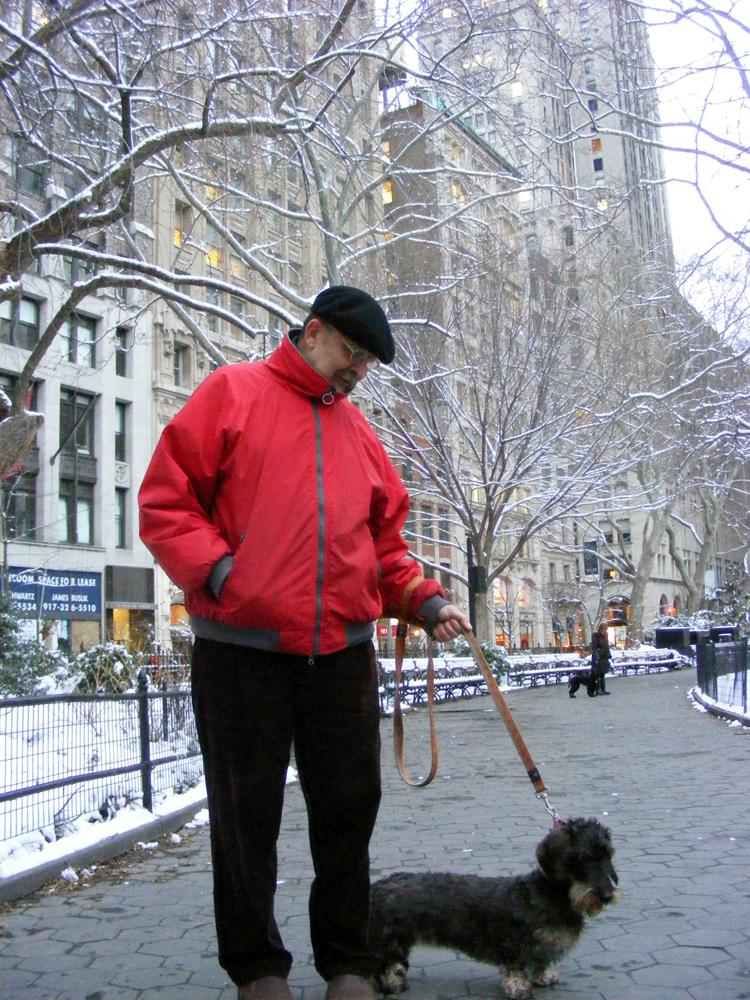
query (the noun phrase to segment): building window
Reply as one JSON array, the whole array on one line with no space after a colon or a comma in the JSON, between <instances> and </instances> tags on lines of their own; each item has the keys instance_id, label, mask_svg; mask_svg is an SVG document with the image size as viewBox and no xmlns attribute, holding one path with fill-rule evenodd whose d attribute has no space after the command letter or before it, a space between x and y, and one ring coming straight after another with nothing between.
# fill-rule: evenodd
<instances>
[{"instance_id":1,"label":"building window","mask_svg":"<svg viewBox=\"0 0 750 1000\"><path fill-rule=\"evenodd\" d=\"M41 198L44 194L46 165L46 161L38 150L19 136L15 136L13 140L14 179L19 189Z\"/></svg>"},{"instance_id":2,"label":"building window","mask_svg":"<svg viewBox=\"0 0 750 1000\"><path fill-rule=\"evenodd\" d=\"M243 299L238 296L231 295L230 298L230 310L234 316L244 321L245 317L245 303Z\"/></svg>"},{"instance_id":3,"label":"building window","mask_svg":"<svg viewBox=\"0 0 750 1000\"><path fill-rule=\"evenodd\" d=\"M175 247L180 248L183 246L187 238L191 223L191 209L189 204L176 200L174 205L175 219L175 223L173 243Z\"/></svg>"},{"instance_id":4,"label":"building window","mask_svg":"<svg viewBox=\"0 0 750 1000\"><path fill-rule=\"evenodd\" d=\"M173 360L173 367L174 385L183 388L188 387L189 383L190 370L190 350L187 345L176 343L174 347Z\"/></svg>"},{"instance_id":5,"label":"building window","mask_svg":"<svg viewBox=\"0 0 750 1000\"><path fill-rule=\"evenodd\" d=\"M17 301L4 300L0 305L0 341L27 350L32 350L39 338L40 328L40 306L35 300L23 298Z\"/></svg>"},{"instance_id":6,"label":"building window","mask_svg":"<svg viewBox=\"0 0 750 1000\"><path fill-rule=\"evenodd\" d=\"M131 339L131 333L129 329L125 327L117 327L115 333L115 369L116 375L123 377L129 377L129 358Z\"/></svg>"},{"instance_id":7,"label":"building window","mask_svg":"<svg viewBox=\"0 0 750 1000\"><path fill-rule=\"evenodd\" d=\"M82 258L64 257L64 263L66 280L71 284L80 281L85 281L95 273L96 267L94 261ZM89 241L80 241L80 245L89 250L96 252L101 252L102 248L100 244Z\"/></svg>"},{"instance_id":8,"label":"building window","mask_svg":"<svg viewBox=\"0 0 750 1000\"><path fill-rule=\"evenodd\" d=\"M450 542L450 526L448 510L444 508L439 509L438 530L438 535L440 543L447 544Z\"/></svg>"},{"instance_id":9,"label":"building window","mask_svg":"<svg viewBox=\"0 0 750 1000\"><path fill-rule=\"evenodd\" d=\"M592 541L584 542L583 549L583 563L585 575L596 575L599 571L598 548L598 542L594 540Z\"/></svg>"},{"instance_id":10,"label":"building window","mask_svg":"<svg viewBox=\"0 0 750 1000\"><path fill-rule=\"evenodd\" d=\"M94 543L94 490L96 479L96 464L94 460L95 422L95 396L63 388L60 397L60 451L62 455L60 462L61 473L59 498L60 518L60 540L73 544L90 545Z\"/></svg>"},{"instance_id":11,"label":"building window","mask_svg":"<svg viewBox=\"0 0 750 1000\"><path fill-rule=\"evenodd\" d=\"M383 204L392 204L393 200L393 185L391 180L385 180L382 185L382 196Z\"/></svg>"},{"instance_id":12,"label":"building window","mask_svg":"<svg viewBox=\"0 0 750 1000\"><path fill-rule=\"evenodd\" d=\"M433 509L431 505L426 504L422 506L421 515L422 534L425 542L430 543L434 542L433 523Z\"/></svg>"},{"instance_id":13,"label":"building window","mask_svg":"<svg viewBox=\"0 0 750 1000\"><path fill-rule=\"evenodd\" d=\"M591 146L592 152L596 153L601 152L602 148L602 138L598 137L591 140Z\"/></svg>"},{"instance_id":14,"label":"building window","mask_svg":"<svg viewBox=\"0 0 750 1000\"><path fill-rule=\"evenodd\" d=\"M116 547L122 549L127 548L127 498L128 490L123 488L116 488L115 493L115 531Z\"/></svg>"},{"instance_id":15,"label":"building window","mask_svg":"<svg viewBox=\"0 0 750 1000\"><path fill-rule=\"evenodd\" d=\"M459 180L453 178L451 181L451 193L453 201L460 206L467 204L468 200L468 194Z\"/></svg>"},{"instance_id":16,"label":"building window","mask_svg":"<svg viewBox=\"0 0 750 1000\"><path fill-rule=\"evenodd\" d=\"M128 403L115 402L115 457L116 461L123 462L127 462L127 431Z\"/></svg>"},{"instance_id":17,"label":"building window","mask_svg":"<svg viewBox=\"0 0 750 1000\"><path fill-rule=\"evenodd\" d=\"M28 474L22 474L5 480L2 485L2 494L0 498L2 502L4 511L7 537L20 540L34 540L36 531L36 475Z\"/></svg>"},{"instance_id":18,"label":"building window","mask_svg":"<svg viewBox=\"0 0 750 1000\"><path fill-rule=\"evenodd\" d=\"M603 172L604 168L603 161L603 157L597 157L593 159L593 168L595 172Z\"/></svg>"},{"instance_id":19,"label":"building window","mask_svg":"<svg viewBox=\"0 0 750 1000\"><path fill-rule=\"evenodd\" d=\"M61 336L64 347L64 356L73 363L93 368L95 361L96 319L74 313L69 317L62 330Z\"/></svg>"},{"instance_id":20,"label":"building window","mask_svg":"<svg viewBox=\"0 0 750 1000\"><path fill-rule=\"evenodd\" d=\"M212 267L220 267L222 260L221 250L222 242L221 234L215 224L210 221L206 222L206 242L208 246L205 255L206 262Z\"/></svg>"},{"instance_id":21,"label":"building window","mask_svg":"<svg viewBox=\"0 0 750 1000\"><path fill-rule=\"evenodd\" d=\"M300 262L293 260L288 260L289 272L289 283L291 287L297 291L300 291L302 287L302 266Z\"/></svg>"},{"instance_id":22,"label":"building window","mask_svg":"<svg viewBox=\"0 0 750 1000\"><path fill-rule=\"evenodd\" d=\"M80 393L74 390L62 389L61 393L60 408L60 450L67 454L77 453L81 455L94 457L94 407L95 397L88 394Z\"/></svg>"},{"instance_id":23,"label":"building window","mask_svg":"<svg viewBox=\"0 0 750 1000\"><path fill-rule=\"evenodd\" d=\"M206 291L206 302L215 307L219 308L223 308L223 304L222 297L216 289L209 287ZM219 333L221 320L212 312L206 313L208 330L214 333Z\"/></svg>"},{"instance_id":24,"label":"building window","mask_svg":"<svg viewBox=\"0 0 750 1000\"><path fill-rule=\"evenodd\" d=\"M93 496L94 488L93 484L80 481L76 479L60 479L60 501L61 541L73 544L88 545L93 544L93 523L94 507Z\"/></svg>"}]
</instances>

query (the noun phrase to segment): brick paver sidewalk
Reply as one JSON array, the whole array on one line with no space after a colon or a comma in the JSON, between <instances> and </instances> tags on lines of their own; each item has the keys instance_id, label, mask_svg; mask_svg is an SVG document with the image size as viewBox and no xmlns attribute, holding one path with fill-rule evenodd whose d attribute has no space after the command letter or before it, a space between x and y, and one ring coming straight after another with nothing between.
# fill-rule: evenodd
<instances>
[{"instance_id":1,"label":"brick paver sidewalk","mask_svg":"<svg viewBox=\"0 0 750 1000\"><path fill-rule=\"evenodd\" d=\"M695 674L683 672L608 680L611 698L568 698L565 686L513 692L508 699L561 814L598 816L612 828L622 892L621 903L591 923L576 949L560 966L561 983L536 995L560 1000L739 1000L750 995L750 733L697 711L686 696ZM235 992L216 963L207 831L190 833L180 844L130 858L106 876L78 889L39 894L7 909L0 938L0 997L4 1000L234 1000ZM402 786L393 767L389 721L383 722L385 794L373 848L374 876L401 868L447 870L492 874L517 872L531 867L535 845L550 826L489 697L440 706L438 719L442 753L441 771L433 785L422 791ZM280 848L279 924L296 961L289 980L300 1000L322 1000L324 987L311 964L307 920L307 892L311 876L304 809L299 787L290 785ZM414 953L409 1000L495 1000L503 995L494 970L447 952L419 947ZM407 752L413 771L428 764L424 711L407 716Z\"/></svg>"}]
</instances>

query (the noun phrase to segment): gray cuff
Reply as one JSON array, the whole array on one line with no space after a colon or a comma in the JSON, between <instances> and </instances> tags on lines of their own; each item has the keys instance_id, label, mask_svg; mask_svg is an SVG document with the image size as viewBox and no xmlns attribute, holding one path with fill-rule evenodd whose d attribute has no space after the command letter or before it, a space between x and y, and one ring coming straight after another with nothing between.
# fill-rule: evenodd
<instances>
[{"instance_id":1,"label":"gray cuff","mask_svg":"<svg viewBox=\"0 0 750 1000\"><path fill-rule=\"evenodd\" d=\"M430 629L434 628L438 621L437 617L441 609L451 603L451 602L436 594L424 601L418 610L418 617L423 620Z\"/></svg>"},{"instance_id":2,"label":"gray cuff","mask_svg":"<svg viewBox=\"0 0 750 1000\"><path fill-rule=\"evenodd\" d=\"M234 558L230 553L216 562L211 570L207 580L207 586L215 598L218 600L222 589L226 580L230 573L233 566Z\"/></svg>"}]
</instances>

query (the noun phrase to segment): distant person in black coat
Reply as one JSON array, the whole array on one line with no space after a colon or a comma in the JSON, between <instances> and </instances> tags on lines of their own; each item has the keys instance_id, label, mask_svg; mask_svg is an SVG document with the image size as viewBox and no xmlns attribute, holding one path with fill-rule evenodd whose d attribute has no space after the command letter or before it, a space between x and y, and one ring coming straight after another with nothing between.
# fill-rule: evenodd
<instances>
[{"instance_id":1,"label":"distant person in black coat","mask_svg":"<svg viewBox=\"0 0 750 1000\"><path fill-rule=\"evenodd\" d=\"M596 693L603 695L611 694L605 688L605 676L611 668L611 652L608 637L606 623L601 623L593 634L592 639L591 669L592 679L596 678Z\"/></svg>"}]
</instances>

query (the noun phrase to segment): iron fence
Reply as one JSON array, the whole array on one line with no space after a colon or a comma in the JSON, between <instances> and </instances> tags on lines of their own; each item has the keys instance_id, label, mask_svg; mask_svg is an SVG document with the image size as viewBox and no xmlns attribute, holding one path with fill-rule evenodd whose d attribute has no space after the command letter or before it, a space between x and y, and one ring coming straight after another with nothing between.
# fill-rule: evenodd
<instances>
[{"instance_id":1,"label":"iron fence","mask_svg":"<svg viewBox=\"0 0 750 1000\"><path fill-rule=\"evenodd\" d=\"M46 840L58 839L83 817L107 819L125 803L138 802L151 812L160 795L194 786L203 774L189 685L174 681L180 674L159 663L156 683L147 669L139 671L137 691L123 694L66 694L0 700L0 744L2 748L2 781L0 785L0 842L39 831Z\"/></svg>"},{"instance_id":2,"label":"iron fence","mask_svg":"<svg viewBox=\"0 0 750 1000\"><path fill-rule=\"evenodd\" d=\"M708 697L720 704L746 715L748 711L748 643L743 640L736 642L699 642L696 648L696 662L698 687Z\"/></svg>"}]
</instances>

